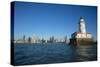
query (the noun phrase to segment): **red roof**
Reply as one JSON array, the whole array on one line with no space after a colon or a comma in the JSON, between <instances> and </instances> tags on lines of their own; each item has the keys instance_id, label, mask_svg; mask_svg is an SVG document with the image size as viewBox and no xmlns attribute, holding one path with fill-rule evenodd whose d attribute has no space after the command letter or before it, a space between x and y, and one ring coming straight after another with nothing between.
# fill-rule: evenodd
<instances>
[{"instance_id":1,"label":"red roof","mask_svg":"<svg viewBox=\"0 0 100 67\"><path fill-rule=\"evenodd\" d=\"M77 32L72 33L75 34L83 34L85 33ZM91 33L87 33L85 34L89 34Z\"/></svg>"}]
</instances>

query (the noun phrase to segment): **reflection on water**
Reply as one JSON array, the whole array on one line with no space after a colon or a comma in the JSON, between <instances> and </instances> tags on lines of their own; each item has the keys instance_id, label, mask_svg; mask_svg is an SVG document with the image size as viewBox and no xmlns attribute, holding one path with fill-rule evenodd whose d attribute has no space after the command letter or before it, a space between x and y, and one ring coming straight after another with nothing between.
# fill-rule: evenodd
<instances>
[{"instance_id":1,"label":"reflection on water","mask_svg":"<svg viewBox=\"0 0 100 67\"><path fill-rule=\"evenodd\" d=\"M45 44L15 44L14 55L15 56L14 59L15 62L14 63L15 65L19 65L34 64L42 64L51 63L55 63L70 62L85 61L92 61L97 59L97 46L95 45L86 45L74 46L62 43L56 43L52 44L49 43Z\"/></svg>"},{"instance_id":2,"label":"reflection on water","mask_svg":"<svg viewBox=\"0 0 100 67\"><path fill-rule=\"evenodd\" d=\"M96 45L87 45L89 46L85 45L80 45L82 46L76 46L77 59L80 61L89 61L96 60L97 56L97 50L95 49L97 49Z\"/></svg>"}]
</instances>

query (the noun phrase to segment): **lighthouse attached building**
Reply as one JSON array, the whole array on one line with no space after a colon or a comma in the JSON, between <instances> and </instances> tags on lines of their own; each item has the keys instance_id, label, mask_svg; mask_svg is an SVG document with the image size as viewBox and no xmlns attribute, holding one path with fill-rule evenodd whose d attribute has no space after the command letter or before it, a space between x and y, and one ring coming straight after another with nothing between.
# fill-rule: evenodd
<instances>
[{"instance_id":1,"label":"lighthouse attached building","mask_svg":"<svg viewBox=\"0 0 100 67\"><path fill-rule=\"evenodd\" d=\"M93 38L91 34L86 32L86 26L85 21L83 17L80 17L79 22L79 31L77 32L75 32L71 35L70 44L77 44L75 45L84 44L90 44L94 41L93 40L92 38Z\"/></svg>"}]
</instances>

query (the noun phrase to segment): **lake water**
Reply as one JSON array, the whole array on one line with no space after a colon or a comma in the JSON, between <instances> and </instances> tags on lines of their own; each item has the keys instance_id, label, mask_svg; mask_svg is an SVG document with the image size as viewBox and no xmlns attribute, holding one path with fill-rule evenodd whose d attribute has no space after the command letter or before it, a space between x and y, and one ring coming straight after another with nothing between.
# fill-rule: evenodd
<instances>
[{"instance_id":1,"label":"lake water","mask_svg":"<svg viewBox=\"0 0 100 67\"><path fill-rule=\"evenodd\" d=\"M56 43L52 44L49 43L45 44L15 44L14 47L14 65L22 65L37 64L43 64L54 63L58 63L73 62L88 61L92 61L97 60L97 46L95 45L86 45L74 46L62 43Z\"/></svg>"}]
</instances>

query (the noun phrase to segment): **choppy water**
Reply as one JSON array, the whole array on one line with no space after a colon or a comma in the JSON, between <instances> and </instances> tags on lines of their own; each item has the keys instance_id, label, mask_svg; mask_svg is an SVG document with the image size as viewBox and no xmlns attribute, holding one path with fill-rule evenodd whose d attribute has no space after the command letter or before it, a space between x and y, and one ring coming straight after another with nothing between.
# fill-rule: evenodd
<instances>
[{"instance_id":1,"label":"choppy water","mask_svg":"<svg viewBox=\"0 0 100 67\"><path fill-rule=\"evenodd\" d=\"M57 43L53 44L47 43L49 44L15 44L14 49L14 65L25 65L29 64L27 65L32 64L42 64L55 63L59 63L70 62L85 61L92 61L97 60L97 46L95 45L86 45L74 46L62 43Z\"/></svg>"}]
</instances>

